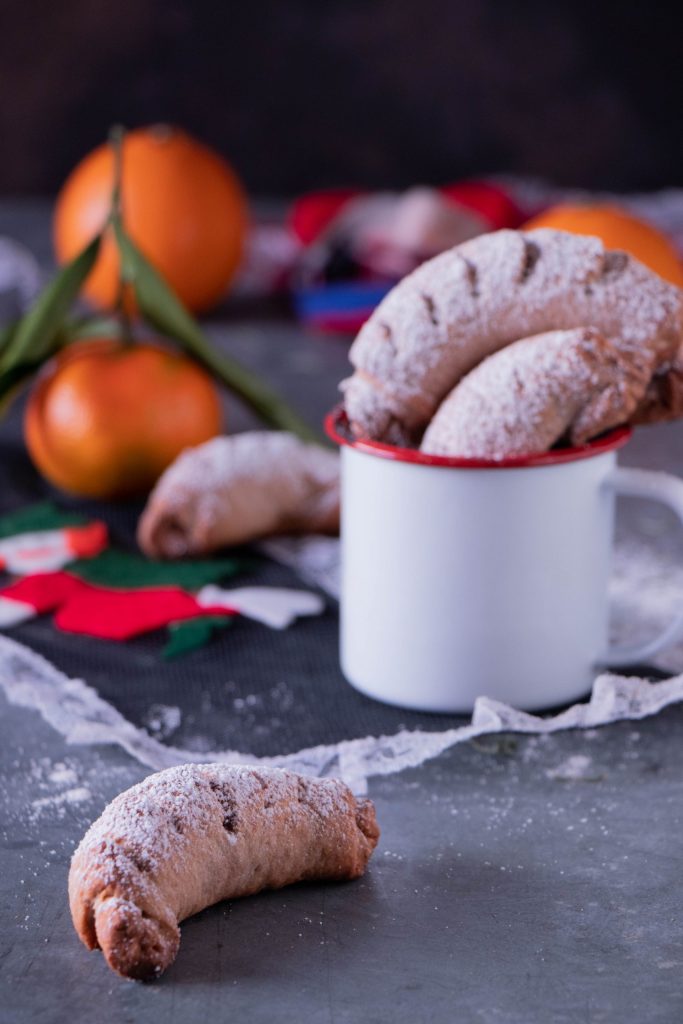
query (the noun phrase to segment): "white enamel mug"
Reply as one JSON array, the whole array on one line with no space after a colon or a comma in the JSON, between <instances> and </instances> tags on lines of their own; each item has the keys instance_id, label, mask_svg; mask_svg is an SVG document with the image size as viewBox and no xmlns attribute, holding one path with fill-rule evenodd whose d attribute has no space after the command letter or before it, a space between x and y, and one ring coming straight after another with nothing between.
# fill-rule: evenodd
<instances>
[{"instance_id":1,"label":"white enamel mug","mask_svg":"<svg viewBox=\"0 0 683 1024\"><path fill-rule=\"evenodd\" d=\"M527 710L539 710L574 701L587 693L600 667L635 665L683 636L683 610L672 609L672 624L652 642L626 649L608 649L608 585L613 544L615 495L635 495L664 503L675 511L683 523L683 481L664 473L616 467L616 452L629 440L630 430L622 427L587 445L498 462L445 458L349 437L343 412L336 410L326 419L327 434L342 447L342 558L340 655L344 676L359 691L378 700L403 707L436 712L470 713L477 697L485 695Z\"/></svg>"}]
</instances>

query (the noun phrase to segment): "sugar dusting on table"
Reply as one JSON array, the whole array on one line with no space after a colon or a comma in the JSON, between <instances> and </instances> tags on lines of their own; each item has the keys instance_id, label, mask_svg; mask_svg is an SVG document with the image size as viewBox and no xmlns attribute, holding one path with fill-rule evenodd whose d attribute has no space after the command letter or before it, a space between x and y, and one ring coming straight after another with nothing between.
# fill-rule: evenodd
<instances>
[{"instance_id":1,"label":"sugar dusting on table","mask_svg":"<svg viewBox=\"0 0 683 1024\"><path fill-rule=\"evenodd\" d=\"M591 779L595 777L593 764L593 760L590 756L583 754L575 754L570 756L560 764L546 771L546 777L566 781L573 781Z\"/></svg>"}]
</instances>

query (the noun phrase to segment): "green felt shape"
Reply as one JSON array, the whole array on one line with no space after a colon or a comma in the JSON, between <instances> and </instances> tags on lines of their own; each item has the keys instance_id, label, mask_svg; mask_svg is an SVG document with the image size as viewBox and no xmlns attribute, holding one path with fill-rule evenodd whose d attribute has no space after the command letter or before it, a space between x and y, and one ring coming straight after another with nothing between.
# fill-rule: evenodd
<instances>
[{"instance_id":1,"label":"green felt shape","mask_svg":"<svg viewBox=\"0 0 683 1024\"><path fill-rule=\"evenodd\" d=\"M36 531L59 529L66 527L84 525L89 519L75 512L60 509L51 500L30 505L16 511L0 516L0 539Z\"/></svg>"},{"instance_id":2,"label":"green felt shape","mask_svg":"<svg viewBox=\"0 0 683 1024\"><path fill-rule=\"evenodd\" d=\"M169 624L170 638L162 652L163 658L168 660L188 653L204 646L209 642L216 629L223 629L232 625L234 616L220 615L210 615Z\"/></svg>"},{"instance_id":3,"label":"green felt shape","mask_svg":"<svg viewBox=\"0 0 683 1024\"><path fill-rule=\"evenodd\" d=\"M153 561L135 553L109 547L94 558L77 560L68 567L68 571L95 585L124 589L165 586L177 586L189 591L195 591L205 585L234 575L246 567L246 563L233 558L198 559L173 562Z\"/></svg>"}]
</instances>

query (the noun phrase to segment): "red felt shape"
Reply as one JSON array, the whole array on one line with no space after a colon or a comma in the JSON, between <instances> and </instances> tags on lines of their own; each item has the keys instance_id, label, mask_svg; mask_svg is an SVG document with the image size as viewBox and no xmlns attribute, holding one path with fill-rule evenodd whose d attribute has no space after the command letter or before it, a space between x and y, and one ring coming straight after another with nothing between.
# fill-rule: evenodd
<instances>
[{"instance_id":1,"label":"red felt shape","mask_svg":"<svg viewBox=\"0 0 683 1024\"><path fill-rule=\"evenodd\" d=\"M526 218L509 194L502 188L489 182L472 180L448 184L438 189L444 197L480 215L492 229L519 227ZM349 201L367 193L355 188L338 188L308 193L295 200L290 209L288 217L291 230L304 245L310 245L328 228Z\"/></svg>"},{"instance_id":2,"label":"red felt shape","mask_svg":"<svg viewBox=\"0 0 683 1024\"><path fill-rule=\"evenodd\" d=\"M82 526L66 527L65 532L69 546L75 557L82 558L92 558L108 547L108 530L105 523L98 521L94 521Z\"/></svg>"},{"instance_id":3,"label":"red felt shape","mask_svg":"<svg viewBox=\"0 0 683 1024\"><path fill-rule=\"evenodd\" d=\"M28 604L35 608L37 614L42 614L53 610L66 602L80 588L81 580L65 572L56 572L38 573L22 578L0 590L0 596Z\"/></svg>"},{"instance_id":4,"label":"red felt shape","mask_svg":"<svg viewBox=\"0 0 683 1024\"><path fill-rule=\"evenodd\" d=\"M304 245L309 245L328 227L348 201L362 194L361 190L350 188L338 188L313 192L300 197L294 201L289 213L289 224L294 233Z\"/></svg>"},{"instance_id":5,"label":"red felt shape","mask_svg":"<svg viewBox=\"0 0 683 1024\"><path fill-rule=\"evenodd\" d=\"M494 230L504 228L518 228L525 218L508 193L499 187L486 182L476 181L465 181L444 186L439 190L446 198L459 204L482 216Z\"/></svg>"},{"instance_id":6,"label":"red felt shape","mask_svg":"<svg viewBox=\"0 0 683 1024\"><path fill-rule=\"evenodd\" d=\"M222 607L202 607L191 594L177 587L163 587L129 590L100 587L64 572L54 572L26 577L0 591L0 595L29 604L40 614L57 609L54 621L57 627L64 631L109 640L126 640L165 626L172 622L211 615L225 615L238 614L234 609Z\"/></svg>"},{"instance_id":7,"label":"red felt shape","mask_svg":"<svg viewBox=\"0 0 683 1024\"><path fill-rule=\"evenodd\" d=\"M193 596L178 588L173 587L140 589L131 591L102 588L83 582L81 589L71 595L55 616L55 624L62 630L110 640L126 640L165 626L170 623L212 614L231 614L231 609L201 607Z\"/></svg>"}]
</instances>

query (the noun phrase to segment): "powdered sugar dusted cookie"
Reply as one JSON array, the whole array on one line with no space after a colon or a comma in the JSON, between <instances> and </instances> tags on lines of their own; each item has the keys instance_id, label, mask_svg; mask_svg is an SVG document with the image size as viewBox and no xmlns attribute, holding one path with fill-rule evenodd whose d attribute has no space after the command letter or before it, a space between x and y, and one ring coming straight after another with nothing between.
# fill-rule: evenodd
<instances>
[{"instance_id":1,"label":"powdered sugar dusted cookie","mask_svg":"<svg viewBox=\"0 0 683 1024\"><path fill-rule=\"evenodd\" d=\"M659 366L672 359L683 338L683 293L628 255L606 250L599 239L546 229L527 232L504 230L477 237L429 261L401 281L380 304L358 334L349 354L356 371L342 386L346 410L355 435L402 443L419 438L445 396L466 373L488 356L515 341L545 332L591 326L629 356L647 380Z\"/></svg>"},{"instance_id":2,"label":"powdered sugar dusted cookie","mask_svg":"<svg viewBox=\"0 0 683 1024\"><path fill-rule=\"evenodd\" d=\"M577 329L570 331L556 331L517 341L486 359L460 381L438 409L424 436L421 448L424 452L441 455L497 459L546 450L566 435L572 443L579 444L611 427L626 421L634 411L647 384L647 378L629 356L592 329Z\"/></svg>"},{"instance_id":3,"label":"powdered sugar dusted cookie","mask_svg":"<svg viewBox=\"0 0 683 1024\"><path fill-rule=\"evenodd\" d=\"M642 399L630 422L636 425L667 421L683 417L683 350L673 362L662 366L653 376Z\"/></svg>"},{"instance_id":4,"label":"powdered sugar dusted cookie","mask_svg":"<svg viewBox=\"0 0 683 1024\"><path fill-rule=\"evenodd\" d=\"M174 960L180 943L179 922L213 903L280 887L302 880L348 880L362 875L379 838L372 801L355 798L344 782L334 779L314 779L277 769L209 764L177 766L155 774L118 796L89 829L73 856L69 876L69 898L73 923L80 938L89 949L101 948L110 967L126 977L143 978L160 974Z\"/></svg>"},{"instance_id":5,"label":"powdered sugar dusted cookie","mask_svg":"<svg viewBox=\"0 0 683 1024\"><path fill-rule=\"evenodd\" d=\"M284 432L255 431L215 439L182 453L161 477L148 501L138 527L138 543L150 557L173 558L202 553L280 533L336 533L339 528L339 471L337 454L314 444L306 444L292 434Z\"/></svg>"}]
</instances>

